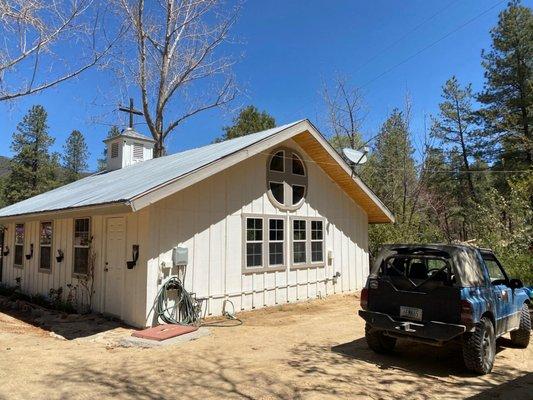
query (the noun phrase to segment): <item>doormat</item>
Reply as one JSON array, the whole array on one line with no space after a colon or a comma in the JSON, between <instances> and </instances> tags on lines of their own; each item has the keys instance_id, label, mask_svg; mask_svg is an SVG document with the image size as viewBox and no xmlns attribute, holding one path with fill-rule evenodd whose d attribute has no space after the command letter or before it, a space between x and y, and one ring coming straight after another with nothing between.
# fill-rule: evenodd
<instances>
[{"instance_id":1,"label":"doormat","mask_svg":"<svg viewBox=\"0 0 533 400\"><path fill-rule=\"evenodd\" d=\"M198 326L191 326L168 324L165 324L139 331L132 332L132 336L136 337L150 340L161 341L192 332L198 330Z\"/></svg>"}]
</instances>

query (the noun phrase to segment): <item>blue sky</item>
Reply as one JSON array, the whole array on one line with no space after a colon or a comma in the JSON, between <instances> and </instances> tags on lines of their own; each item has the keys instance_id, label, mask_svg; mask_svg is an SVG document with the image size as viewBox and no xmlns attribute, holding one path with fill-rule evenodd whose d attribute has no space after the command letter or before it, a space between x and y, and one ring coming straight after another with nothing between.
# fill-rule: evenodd
<instances>
[{"instance_id":1,"label":"blue sky","mask_svg":"<svg viewBox=\"0 0 533 400\"><path fill-rule=\"evenodd\" d=\"M483 71L480 64L481 49L490 47L489 29L496 24L498 14L507 4L496 0L447 0L439 1L417 0L330 1L306 0L247 0L232 33L241 43L230 45L231 50L243 56L233 70L243 92L233 106L253 104L273 115L280 124L307 117L326 133L325 109L320 92L322 83L330 81L337 73L347 76L353 85L362 86L367 114L362 130L364 137L369 138L376 134L387 115L393 108L402 106L407 92L412 100L412 125L416 141L420 142L424 129L424 116L436 112L443 83L454 74L463 83L471 82L475 90L482 89ZM115 86L110 73L94 70L76 80L40 94L10 103L0 104L0 155L11 155L9 145L16 126L30 105L41 104L48 110L50 133L57 139L53 151L60 151L64 140L73 129L79 129L85 134L91 154L89 167L93 170L102 151L108 123L126 124L126 115L117 115L116 93L109 93L108 89ZM209 143L222 133L221 127L230 124L233 114L228 110L215 110L199 115L177 129L168 140L167 147L171 153ZM130 95L139 103L137 91L122 95L125 103ZM497 6L460 29L455 30L493 6ZM449 36L413 57L418 52L448 34ZM138 125L136 129L148 135L145 125ZM533 0L522 2L531 8Z\"/></svg>"}]
</instances>

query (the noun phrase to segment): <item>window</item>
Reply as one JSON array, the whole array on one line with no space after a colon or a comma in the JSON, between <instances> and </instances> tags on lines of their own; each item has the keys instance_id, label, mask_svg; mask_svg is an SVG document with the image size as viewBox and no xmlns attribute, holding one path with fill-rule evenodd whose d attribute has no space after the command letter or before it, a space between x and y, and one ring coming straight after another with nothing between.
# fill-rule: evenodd
<instances>
[{"instance_id":1,"label":"window","mask_svg":"<svg viewBox=\"0 0 533 400\"><path fill-rule=\"evenodd\" d=\"M24 224L15 224L15 245L14 262L14 266L19 267L23 267L24 245Z\"/></svg>"},{"instance_id":2,"label":"window","mask_svg":"<svg viewBox=\"0 0 533 400\"><path fill-rule=\"evenodd\" d=\"M74 266L73 270L74 274L87 274L88 272L90 238L90 218L83 218L81 219L75 219L74 224Z\"/></svg>"},{"instance_id":3,"label":"window","mask_svg":"<svg viewBox=\"0 0 533 400\"><path fill-rule=\"evenodd\" d=\"M287 148L274 150L268 161L267 170L267 178L268 196L272 203L280 209L292 211L298 209L303 203L307 189L307 182L306 169L303 160L294 150Z\"/></svg>"},{"instance_id":4,"label":"window","mask_svg":"<svg viewBox=\"0 0 533 400\"><path fill-rule=\"evenodd\" d=\"M306 254L306 220L293 220L293 263L298 264L304 263L307 261Z\"/></svg>"},{"instance_id":5,"label":"window","mask_svg":"<svg viewBox=\"0 0 533 400\"><path fill-rule=\"evenodd\" d=\"M144 147L142 143L134 143L133 146L133 159L136 160L143 160L144 158Z\"/></svg>"},{"instance_id":6,"label":"window","mask_svg":"<svg viewBox=\"0 0 533 400\"><path fill-rule=\"evenodd\" d=\"M311 262L323 262L323 221L312 220L311 223Z\"/></svg>"},{"instance_id":7,"label":"window","mask_svg":"<svg viewBox=\"0 0 533 400\"><path fill-rule=\"evenodd\" d=\"M40 269L47 270L51 270L51 262L52 250L51 252L53 229L52 222L42 222L40 226L40 258L39 265Z\"/></svg>"},{"instance_id":8,"label":"window","mask_svg":"<svg viewBox=\"0 0 533 400\"><path fill-rule=\"evenodd\" d=\"M118 157L119 149L119 143L117 142L115 142L111 144L111 158L116 158Z\"/></svg>"},{"instance_id":9,"label":"window","mask_svg":"<svg viewBox=\"0 0 533 400\"><path fill-rule=\"evenodd\" d=\"M284 219L269 219L269 266L278 266L284 264Z\"/></svg>"},{"instance_id":10,"label":"window","mask_svg":"<svg viewBox=\"0 0 533 400\"><path fill-rule=\"evenodd\" d=\"M490 280L492 284L501 284L507 281L507 278L498 262L494 257L495 256L487 255L483 254L483 259L485 263L489 276Z\"/></svg>"},{"instance_id":11,"label":"window","mask_svg":"<svg viewBox=\"0 0 533 400\"><path fill-rule=\"evenodd\" d=\"M246 218L246 267L261 267L263 264L263 220L260 218Z\"/></svg>"}]
</instances>

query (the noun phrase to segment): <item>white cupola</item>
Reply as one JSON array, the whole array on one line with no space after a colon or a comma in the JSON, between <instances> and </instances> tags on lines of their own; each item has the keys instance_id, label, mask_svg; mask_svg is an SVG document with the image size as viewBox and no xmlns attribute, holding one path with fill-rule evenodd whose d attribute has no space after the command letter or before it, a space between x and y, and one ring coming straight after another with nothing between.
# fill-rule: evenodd
<instances>
[{"instance_id":1,"label":"white cupola","mask_svg":"<svg viewBox=\"0 0 533 400\"><path fill-rule=\"evenodd\" d=\"M148 160L153 158L153 151L155 143L155 140L138 133L131 128L127 128L120 133L120 135L104 140L107 147L107 170L111 171L119 169L141 162Z\"/></svg>"}]
</instances>

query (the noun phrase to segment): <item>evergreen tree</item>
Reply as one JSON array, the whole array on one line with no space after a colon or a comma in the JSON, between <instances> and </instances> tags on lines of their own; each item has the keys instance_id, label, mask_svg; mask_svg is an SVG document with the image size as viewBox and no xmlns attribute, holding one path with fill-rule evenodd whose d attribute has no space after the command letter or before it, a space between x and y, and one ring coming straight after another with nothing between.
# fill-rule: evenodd
<instances>
[{"instance_id":1,"label":"evergreen tree","mask_svg":"<svg viewBox=\"0 0 533 400\"><path fill-rule=\"evenodd\" d=\"M97 161L98 167L98 171L102 171L106 170L107 166L107 146L105 146L102 154L102 158L99 158ZM113 125L109 130L106 139L107 139L118 136L121 133L118 127L119 126Z\"/></svg>"},{"instance_id":2,"label":"evergreen tree","mask_svg":"<svg viewBox=\"0 0 533 400\"><path fill-rule=\"evenodd\" d=\"M433 125L431 131L431 135L442 143L447 148L455 152L460 156L461 164L461 169L465 171L460 180L465 182L468 188L468 191L472 199L476 200L476 192L471 172L471 159L474 154L474 149L480 145L480 134L476 124L476 117L472 107L473 94L472 93L471 85L462 88L454 76L445 83L442 96L443 102L439 104L440 113L437 117L433 119ZM463 195L468 197L468 193L463 193Z\"/></svg>"},{"instance_id":3,"label":"evergreen tree","mask_svg":"<svg viewBox=\"0 0 533 400\"><path fill-rule=\"evenodd\" d=\"M5 189L6 201L11 204L36 195L51 189L57 185L57 162L56 157L49 154L49 149L55 139L48 135L47 114L43 106L37 105L31 108L18 125L13 137L11 148L15 155L10 163L11 171Z\"/></svg>"},{"instance_id":4,"label":"evergreen tree","mask_svg":"<svg viewBox=\"0 0 533 400\"><path fill-rule=\"evenodd\" d=\"M87 160L89 155L88 148L83 135L79 130L72 131L63 147L63 166L65 170L66 182L69 183L77 180L80 178L80 174L88 168Z\"/></svg>"},{"instance_id":5,"label":"evergreen tree","mask_svg":"<svg viewBox=\"0 0 533 400\"><path fill-rule=\"evenodd\" d=\"M233 125L222 128L225 132L223 136L215 140L215 142L219 142L247 135L248 134L274 128L276 125L275 119L265 111L260 112L255 106L249 105L241 110L239 114L233 119Z\"/></svg>"},{"instance_id":6,"label":"evergreen tree","mask_svg":"<svg viewBox=\"0 0 533 400\"><path fill-rule=\"evenodd\" d=\"M477 98L484 106L480 113L483 118L487 134L499 142L506 164L514 169L522 167L530 167L533 162L533 139L532 135L533 101L533 81L532 76L533 44L533 14L530 8L521 5L520 0L512 0L504 11L500 13L497 26L491 30L492 44L491 50L487 52L482 51L482 64L485 69L485 88Z\"/></svg>"}]
</instances>

